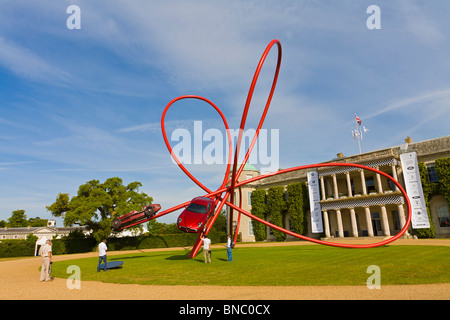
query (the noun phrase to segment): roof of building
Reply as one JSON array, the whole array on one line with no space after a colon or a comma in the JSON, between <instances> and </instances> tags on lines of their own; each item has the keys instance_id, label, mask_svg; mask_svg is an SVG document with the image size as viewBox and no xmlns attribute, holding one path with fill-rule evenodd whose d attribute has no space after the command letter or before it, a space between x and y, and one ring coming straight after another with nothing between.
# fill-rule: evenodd
<instances>
[{"instance_id":1,"label":"roof of building","mask_svg":"<svg viewBox=\"0 0 450 320\"><path fill-rule=\"evenodd\" d=\"M258 171L259 173L259 170L254 166L252 164L246 163L243 170L246 171ZM231 172L233 170L233 166L231 166L230 169ZM238 164L237 167L238 169L241 164Z\"/></svg>"},{"instance_id":2,"label":"roof of building","mask_svg":"<svg viewBox=\"0 0 450 320\"><path fill-rule=\"evenodd\" d=\"M83 227L64 227L45 226L41 227L24 227L0 228L0 234L4 235L9 234L24 234L34 233L41 230L41 231L45 231L58 233L63 232L68 232L79 229L83 230Z\"/></svg>"}]
</instances>

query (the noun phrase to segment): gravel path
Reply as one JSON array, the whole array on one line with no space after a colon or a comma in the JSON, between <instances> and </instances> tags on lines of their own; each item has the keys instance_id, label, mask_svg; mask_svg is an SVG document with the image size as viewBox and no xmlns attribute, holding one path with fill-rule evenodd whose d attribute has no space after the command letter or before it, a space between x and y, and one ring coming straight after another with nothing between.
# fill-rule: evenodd
<instances>
[{"instance_id":1,"label":"gravel path","mask_svg":"<svg viewBox=\"0 0 450 320\"><path fill-rule=\"evenodd\" d=\"M152 285L114 284L91 281L81 281L81 289L67 289L66 279L57 278L50 282L39 282L41 259L39 257L0 261L0 300L17 300L21 299L32 300L42 299L63 300L89 300L98 299L103 300L120 299L143 300L200 300L206 298L210 300L327 300L360 300L378 300L382 299L393 300L399 299L408 300L450 300L450 283L440 284L412 285L381 285L381 289L369 289L365 286L297 286L283 287L269 286L259 287L225 286L162 286ZM450 240L397 240L392 245L450 245ZM83 254L54 256L54 261L59 261L84 257L97 256L96 252ZM286 242L266 245L311 245L304 242ZM176 248L141 250L146 251L176 250ZM125 254L130 252L120 251L118 252L109 252L108 255ZM252 246L247 244L242 246Z\"/></svg>"}]
</instances>

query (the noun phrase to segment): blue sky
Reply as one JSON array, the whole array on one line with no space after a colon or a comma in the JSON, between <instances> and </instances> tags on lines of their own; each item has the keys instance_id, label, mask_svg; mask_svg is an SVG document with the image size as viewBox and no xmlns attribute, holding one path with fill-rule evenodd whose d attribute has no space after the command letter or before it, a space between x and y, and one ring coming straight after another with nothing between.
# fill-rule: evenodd
<instances>
[{"instance_id":1,"label":"blue sky","mask_svg":"<svg viewBox=\"0 0 450 320\"><path fill-rule=\"evenodd\" d=\"M450 5L448 1L138 1L74 1L17 1L1 0L0 5L0 220L9 218L13 210L24 209L28 217L52 218L44 207L53 202L59 192L76 194L78 186L92 179L104 180L117 175L127 183L138 180L144 184L141 190L151 195L165 209L204 193L172 163L160 131L161 113L169 101L183 94L196 94L211 100L222 109L231 128L238 128L249 85L261 54L272 39L279 39L283 47L283 56L277 89L263 128L280 130L279 163L281 168L332 160L339 151L347 155L359 153L358 147L351 134L355 112L370 131L363 137L363 152L398 145L408 136L417 141L448 135L450 114L450 26L447 15ZM213 127L221 128L217 115L205 104L187 101L175 104L167 116L168 131L183 127L191 128L194 120L201 120ZM269 56L256 89L247 126L256 127L275 64L275 50ZM203 165L188 166L210 189L215 189L223 179L224 166ZM81 11L81 29L69 30L66 25L68 5L77 4ZM374 4L381 8L381 29L369 30L366 25L368 7ZM162 222L174 222L177 213L162 218Z\"/></svg>"}]
</instances>

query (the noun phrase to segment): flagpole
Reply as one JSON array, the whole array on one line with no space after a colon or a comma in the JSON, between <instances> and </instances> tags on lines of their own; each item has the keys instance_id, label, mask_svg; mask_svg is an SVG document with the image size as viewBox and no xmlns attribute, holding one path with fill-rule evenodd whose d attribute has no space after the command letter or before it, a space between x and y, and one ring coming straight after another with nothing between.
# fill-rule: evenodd
<instances>
[{"instance_id":1,"label":"flagpole","mask_svg":"<svg viewBox=\"0 0 450 320\"><path fill-rule=\"evenodd\" d=\"M353 137L357 139L358 141L359 152L361 155L362 151L361 143L362 137L362 133L361 126L362 122L360 118L355 114L355 120L356 122L355 127L356 125L354 132Z\"/></svg>"},{"instance_id":2,"label":"flagpole","mask_svg":"<svg viewBox=\"0 0 450 320\"><path fill-rule=\"evenodd\" d=\"M359 150L360 155L362 153L361 144L361 136L362 134L360 129L358 132L359 134L357 135ZM358 130L358 129L359 128L355 129Z\"/></svg>"}]
</instances>

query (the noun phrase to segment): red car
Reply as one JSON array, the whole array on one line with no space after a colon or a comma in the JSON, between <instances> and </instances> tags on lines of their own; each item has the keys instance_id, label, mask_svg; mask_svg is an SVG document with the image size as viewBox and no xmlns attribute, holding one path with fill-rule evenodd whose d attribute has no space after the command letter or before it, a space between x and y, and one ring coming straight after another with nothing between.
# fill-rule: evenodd
<instances>
[{"instance_id":1,"label":"red car","mask_svg":"<svg viewBox=\"0 0 450 320\"><path fill-rule=\"evenodd\" d=\"M190 203L183 212L179 215L177 222L178 229L185 232L192 233L199 233L204 230L206 223L208 219L215 210L215 204L214 200L204 197L197 197L192 199Z\"/></svg>"},{"instance_id":2,"label":"red car","mask_svg":"<svg viewBox=\"0 0 450 320\"><path fill-rule=\"evenodd\" d=\"M112 222L112 227L115 231L119 231L124 229L132 225L141 223L150 220L161 208L160 204L149 204L151 205L144 206L141 211L133 210L135 211L130 212L119 217L115 217Z\"/></svg>"}]
</instances>

